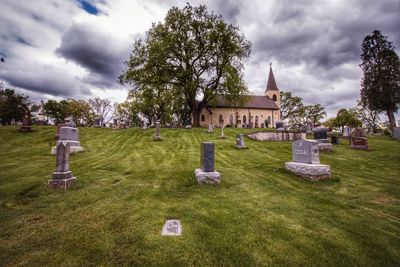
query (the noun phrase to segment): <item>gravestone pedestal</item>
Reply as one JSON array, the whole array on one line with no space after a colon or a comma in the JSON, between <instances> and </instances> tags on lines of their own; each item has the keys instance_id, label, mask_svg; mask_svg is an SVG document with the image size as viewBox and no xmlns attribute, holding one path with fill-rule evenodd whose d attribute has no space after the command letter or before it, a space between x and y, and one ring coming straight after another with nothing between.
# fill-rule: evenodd
<instances>
[{"instance_id":1,"label":"gravestone pedestal","mask_svg":"<svg viewBox=\"0 0 400 267\"><path fill-rule=\"evenodd\" d=\"M236 137L236 148L239 149L245 149L247 148L244 142L244 135L242 134L238 134Z\"/></svg>"},{"instance_id":2,"label":"gravestone pedestal","mask_svg":"<svg viewBox=\"0 0 400 267\"><path fill-rule=\"evenodd\" d=\"M201 168L199 168L195 170L195 176L199 184L219 184L221 181L221 174L214 169L214 143L210 142L202 142L201 147L201 156L200 160L201 164Z\"/></svg>"},{"instance_id":3,"label":"gravestone pedestal","mask_svg":"<svg viewBox=\"0 0 400 267\"><path fill-rule=\"evenodd\" d=\"M350 147L353 149L368 150L368 140L365 136L364 133L364 129L360 128L356 128L355 131L354 136L350 135Z\"/></svg>"},{"instance_id":4,"label":"gravestone pedestal","mask_svg":"<svg viewBox=\"0 0 400 267\"><path fill-rule=\"evenodd\" d=\"M56 170L53 174L52 179L48 181L48 187L51 189L67 189L76 182L76 177L72 176L72 172L69 169L69 161L70 147L67 142L60 142L57 146Z\"/></svg>"},{"instance_id":5,"label":"gravestone pedestal","mask_svg":"<svg viewBox=\"0 0 400 267\"><path fill-rule=\"evenodd\" d=\"M329 165L320 164L319 155L319 151L318 142L314 140L298 140L293 142L292 149L292 162L285 162L285 169L295 174L305 178L309 180L316 181L325 179L330 178L331 174Z\"/></svg>"}]
</instances>

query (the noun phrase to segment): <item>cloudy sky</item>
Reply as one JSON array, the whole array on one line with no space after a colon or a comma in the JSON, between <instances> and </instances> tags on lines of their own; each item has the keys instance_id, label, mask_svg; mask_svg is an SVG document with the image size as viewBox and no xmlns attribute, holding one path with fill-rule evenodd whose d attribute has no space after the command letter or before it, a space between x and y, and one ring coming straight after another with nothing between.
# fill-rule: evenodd
<instances>
[{"instance_id":1,"label":"cloudy sky","mask_svg":"<svg viewBox=\"0 0 400 267\"><path fill-rule=\"evenodd\" d=\"M252 1L238 0L191 1L135 0L104 0L84 1L62 0L1 0L0 21L0 57L4 58L4 62L0 62L0 78L8 87L12 87L36 100L59 99L71 97L85 99L98 96L120 102L124 101L127 95L128 88L123 88L115 82L123 67L123 62L128 59L134 40L143 37L153 22L162 21L168 10L173 6L183 7L187 1L193 5L206 4L209 10L222 15L225 20L239 27L241 31L252 44L252 53L245 70L245 79L252 94L264 94L271 61L278 87L282 90L290 91L303 98L306 104L320 103L326 108L329 116L333 116L339 108L355 106L359 96L361 73L359 69L362 39L377 28L392 41L399 52L400 44L400 0L354 0L334 1L302 0L298 1L282 0L256 0Z\"/></svg>"}]
</instances>

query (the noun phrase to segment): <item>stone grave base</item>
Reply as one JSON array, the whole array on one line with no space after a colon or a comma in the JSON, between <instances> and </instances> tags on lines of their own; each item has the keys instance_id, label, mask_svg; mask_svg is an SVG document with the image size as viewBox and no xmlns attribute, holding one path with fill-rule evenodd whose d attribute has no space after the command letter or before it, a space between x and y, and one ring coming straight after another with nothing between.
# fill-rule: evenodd
<instances>
[{"instance_id":1,"label":"stone grave base","mask_svg":"<svg viewBox=\"0 0 400 267\"><path fill-rule=\"evenodd\" d=\"M74 153L78 153L84 151L84 148L80 146L70 146L70 154ZM52 148L51 153L52 155L56 155L57 153L57 147L55 146L53 147Z\"/></svg>"},{"instance_id":2,"label":"stone grave base","mask_svg":"<svg viewBox=\"0 0 400 267\"><path fill-rule=\"evenodd\" d=\"M21 126L19 130L21 132L31 132L32 131L31 126Z\"/></svg>"},{"instance_id":3,"label":"stone grave base","mask_svg":"<svg viewBox=\"0 0 400 267\"><path fill-rule=\"evenodd\" d=\"M185 129L191 129L193 127L190 125L185 125Z\"/></svg>"},{"instance_id":4,"label":"stone grave base","mask_svg":"<svg viewBox=\"0 0 400 267\"><path fill-rule=\"evenodd\" d=\"M220 184L221 180L221 175L220 173L215 171L213 172L205 172L200 169L196 169L195 172L195 176L199 184Z\"/></svg>"},{"instance_id":5,"label":"stone grave base","mask_svg":"<svg viewBox=\"0 0 400 267\"><path fill-rule=\"evenodd\" d=\"M316 164L310 164L294 162L286 162L285 165L285 169L309 180L316 181L323 180L331 177L330 165Z\"/></svg>"},{"instance_id":6,"label":"stone grave base","mask_svg":"<svg viewBox=\"0 0 400 267\"><path fill-rule=\"evenodd\" d=\"M236 146L237 149L248 149L248 147L246 146Z\"/></svg>"},{"instance_id":7,"label":"stone grave base","mask_svg":"<svg viewBox=\"0 0 400 267\"><path fill-rule=\"evenodd\" d=\"M51 189L67 189L72 186L75 182L76 181L76 177L71 176L71 177L64 179L52 179L48 181L48 188ZM56 175L56 173L52 174L55 175Z\"/></svg>"},{"instance_id":8,"label":"stone grave base","mask_svg":"<svg viewBox=\"0 0 400 267\"><path fill-rule=\"evenodd\" d=\"M226 139L226 137L224 136L220 136L220 139Z\"/></svg>"},{"instance_id":9,"label":"stone grave base","mask_svg":"<svg viewBox=\"0 0 400 267\"><path fill-rule=\"evenodd\" d=\"M161 137L159 136L154 136L153 139L155 141L161 141Z\"/></svg>"},{"instance_id":10,"label":"stone grave base","mask_svg":"<svg viewBox=\"0 0 400 267\"><path fill-rule=\"evenodd\" d=\"M350 147L353 149L364 150L368 150L368 147L364 145L351 145Z\"/></svg>"},{"instance_id":11,"label":"stone grave base","mask_svg":"<svg viewBox=\"0 0 400 267\"><path fill-rule=\"evenodd\" d=\"M326 151L331 152L333 149L333 145L330 143L319 143L318 145L319 151Z\"/></svg>"}]
</instances>

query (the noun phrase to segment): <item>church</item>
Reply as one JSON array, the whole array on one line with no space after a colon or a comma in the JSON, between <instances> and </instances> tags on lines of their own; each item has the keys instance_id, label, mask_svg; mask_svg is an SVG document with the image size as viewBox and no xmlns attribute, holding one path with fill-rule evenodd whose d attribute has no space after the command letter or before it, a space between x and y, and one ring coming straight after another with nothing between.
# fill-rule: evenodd
<instances>
[{"instance_id":1,"label":"church","mask_svg":"<svg viewBox=\"0 0 400 267\"><path fill-rule=\"evenodd\" d=\"M275 128L275 122L280 121L280 92L277 86L272 69L271 64L266 89L264 95L250 95L248 101L238 108L228 104L225 100L223 96L218 96L216 100L212 106L208 106L203 109L200 118L200 126L206 127L210 124L217 126L237 127L264 128Z\"/></svg>"}]
</instances>

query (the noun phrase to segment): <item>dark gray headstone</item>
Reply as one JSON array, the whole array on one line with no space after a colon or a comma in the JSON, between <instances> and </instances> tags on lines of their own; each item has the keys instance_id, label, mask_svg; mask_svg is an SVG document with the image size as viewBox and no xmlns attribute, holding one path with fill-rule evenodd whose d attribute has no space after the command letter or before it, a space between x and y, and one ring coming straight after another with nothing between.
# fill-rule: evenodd
<instances>
[{"instance_id":1,"label":"dark gray headstone","mask_svg":"<svg viewBox=\"0 0 400 267\"><path fill-rule=\"evenodd\" d=\"M321 129L316 129L314 132L314 139L327 139L328 137L327 132L329 131L325 128L319 128Z\"/></svg>"},{"instance_id":2,"label":"dark gray headstone","mask_svg":"<svg viewBox=\"0 0 400 267\"><path fill-rule=\"evenodd\" d=\"M292 154L293 162L312 164L318 164L320 163L319 156L319 151L318 142L314 140L298 140L294 142L293 141L292 150Z\"/></svg>"},{"instance_id":3,"label":"dark gray headstone","mask_svg":"<svg viewBox=\"0 0 400 267\"><path fill-rule=\"evenodd\" d=\"M214 172L214 143L210 142L202 142L201 147L201 157L200 162L201 170L205 172Z\"/></svg>"},{"instance_id":4,"label":"dark gray headstone","mask_svg":"<svg viewBox=\"0 0 400 267\"><path fill-rule=\"evenodd\" d=\"M331 143L334 144L339 144L339 136L335 135L332 135L331 138Z\"/></svg>"},{"instance_id":5,"label":"dark gray headstone","mask_svg":"<svg viewBox=\"0 0 400 267\"><path fill-rule=\"evenodd\" d=\"M158 121L155 122L156 132L156 136L158 136L159 138L160 134L160 122Z\"/></svg>"},{"instance_id":6,"label":"dark gray headstone","mask_svg":"<svg viewBox=\"0 0 400 267\"><path fill-rule=\"evenodd\" d=\"M236 137L236 146L239 147L245 147L244 139L244 135L242 134L238 134Z\"/></svg>"}]
</instances>

